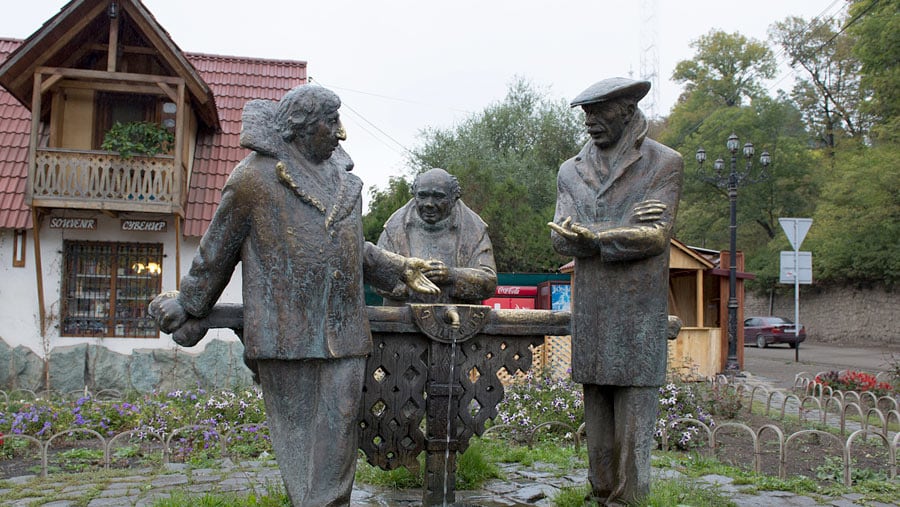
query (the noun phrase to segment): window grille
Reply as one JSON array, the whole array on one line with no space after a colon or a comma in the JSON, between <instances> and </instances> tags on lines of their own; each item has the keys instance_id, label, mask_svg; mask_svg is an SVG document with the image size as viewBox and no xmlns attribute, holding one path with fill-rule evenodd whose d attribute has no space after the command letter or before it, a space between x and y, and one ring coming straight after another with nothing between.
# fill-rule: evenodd
<instances>
[{"instance_id":1,"label":"window grille","mask_svg":"<svg viewBox=\"0 0 900 507\"><path fill-rule=\"evenodd\" d=\"M146 315L148 303L161 291L162 244L103 242L64 241L63 301L61 318L62 322L61 335L66 336L122 337L158 337L159 330L154 321Z\"/></svg>"}]
</instances>

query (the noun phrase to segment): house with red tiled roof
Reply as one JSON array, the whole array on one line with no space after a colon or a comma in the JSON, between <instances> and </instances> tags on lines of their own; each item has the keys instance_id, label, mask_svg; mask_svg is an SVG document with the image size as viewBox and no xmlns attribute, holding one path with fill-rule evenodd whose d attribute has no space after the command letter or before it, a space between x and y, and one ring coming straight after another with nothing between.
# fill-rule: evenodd
<instances>
[{"instance_id":1,"label":"house with red tiled roof","mask_svg":"<svg viewBox=\"0 0 900 507\"><path fill-rule=\"evenodd\" d=\"M220 191L232 169L249 152L239 146L242 107L250 99L279 99L288 89L306 83L306 62L187 53L182 51L139 0L72 0L26 40L0 39L0 317L0 338L12 347L22 345L43 356L58 346L92 342L126 353L137 348L173 347L173 342L146 317L147 304L159 291L176 289L220 200ZM239 272L223 296L223 300L240 301Z\"/></svg>"}]
</instances>

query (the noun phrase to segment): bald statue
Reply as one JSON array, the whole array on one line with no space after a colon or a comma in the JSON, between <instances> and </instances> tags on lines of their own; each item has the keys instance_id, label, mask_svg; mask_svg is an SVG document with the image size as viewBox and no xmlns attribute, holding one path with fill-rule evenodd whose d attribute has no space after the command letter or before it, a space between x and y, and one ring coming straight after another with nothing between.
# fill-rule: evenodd
<instances>
[{"instance_id":1,"label":"bald statue","mask_svg":"<svg viewBox=\"0 0 900 507\"><path fill-rule=\"evenodd\" d=\"M648 122L635 104L649 91L650 83L615 77L595 83L572 101L571 106L582 106L590 139L578 155L561 164L557 181L558 192L555 219L549 225L555 251L574 258L572 329L572 379L583 385L591 494L602 505L615 505L614 501L633 503L650 492L650 457L658 408L658 387L665 383L669 326L667 310L669 246L682 185L683 165L680 154L646 137Z\"/></svg>"},{"instance_id":2,"label":"bald statue","mask_svg":"<svg viewBox=\"0 0 900 507\"><path fill-rule=\"evenodd\" d=\"M460 199L461 192L458 180L444 169L434 168L417 176L412 184L413 198L388 219L378 242L378 246L403 256L429 259L428 266L423 272L427 278L439 286L442 292L437 296L411 291L406 285L398 283L392 291L378 291L385 299L385 304L394 306L409 303L444 303L479 304L485 299L493 296L497 281L496 270L491 243L485 222Z\"/></svg>"}]
</instances>

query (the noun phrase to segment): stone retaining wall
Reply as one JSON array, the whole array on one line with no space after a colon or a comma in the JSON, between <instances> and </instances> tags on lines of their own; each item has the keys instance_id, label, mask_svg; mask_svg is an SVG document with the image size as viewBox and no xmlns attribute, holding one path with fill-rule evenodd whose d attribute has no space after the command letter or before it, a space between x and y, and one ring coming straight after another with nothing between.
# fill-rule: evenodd
<instances>
[{"instance_id":1,"label":"stone retaining wall","mask_svg":"<svg viewBox=\"0 0 900 507\"><path fill-rule=\"evenodd\" d=\"M861 289L842 287L816 288L801 284L799 301L800 321L807 329L808 340L823 343L832 343L836 342L854 344L876 343L896 345L900 344L900 326L897 321L900 316L900 293L888 291L881 288ZM794 320L794 293L791 287L775 295L772 301L772 314ZM770 315L770 297L748 293L745 302L745 316Z\"/></svg>"},{"instance_id":2,"label":"stone retaining wall","mask_svg":"<svg viewBox=\"0 0 900 507\"><path fill-rule=\"evenodd\" d=\"M137 349L130 355L113 352L103 346L84 344L54 348L50 354L49 371L51 390L65 393L86 388L95 392L105 389L115 389L121 392L137 391L141 392L164 391L196 386L208 390L250 385L252 381L251 373L242 362L243 345L235 341L212 340L201 353L188 353L181 349ZM37 392L45 389L43 361L31 350L22 346L11 348L0 338L0 390L28 389Z\"/></svg>"}]
</instances>

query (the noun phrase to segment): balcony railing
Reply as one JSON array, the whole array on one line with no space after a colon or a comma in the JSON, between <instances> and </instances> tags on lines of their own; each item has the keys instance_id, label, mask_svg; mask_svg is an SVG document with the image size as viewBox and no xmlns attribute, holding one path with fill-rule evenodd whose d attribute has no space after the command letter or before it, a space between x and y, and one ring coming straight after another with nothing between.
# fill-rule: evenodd
<instances>
[{"instance_id":1,"label":"balcony railing","mask_svg":"<svg viewBox=\"0 0 900 507\"><path fill-rule=\"evenodd\" d=\"M152 157L137 156L126 159L114 153L102 151L87 151L50 148L41 148L36 150L34 170L31 175L31 197L33 206L50 207L65 207L130 211L150 211L171 212L181 208L181 171L177 171L174 157L170 155L159 155Z\"/></svg>"}]
</instances>

